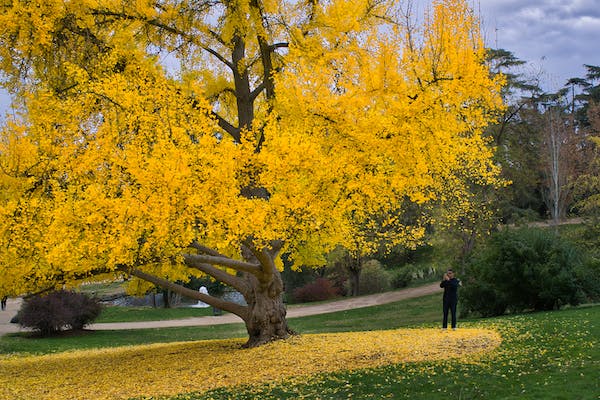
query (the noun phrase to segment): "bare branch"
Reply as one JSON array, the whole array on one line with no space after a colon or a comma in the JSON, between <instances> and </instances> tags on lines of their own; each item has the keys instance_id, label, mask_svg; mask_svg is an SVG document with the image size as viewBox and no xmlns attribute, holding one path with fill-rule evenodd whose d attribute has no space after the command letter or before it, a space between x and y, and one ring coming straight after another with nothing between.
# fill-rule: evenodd
<instances>
[{"instance_id":1,"label":"bare branch","mask_svg":"<svg viewBox=\"0 0 600 400\"><path fill-rule=\"evenodd\" d=\"M275 43L269 46L271 50L274 50L278 48L287 48L289 47L289 43L287 42L282 42L278 43Z\"/></svg>"},{"instance_id":2,"label":"bare branch","mask_svg":"<svg viewBox=\"0 0 600 400\"><path fill-rule=\"evenodd\" d=\"M184 261L186 266L197 269L230 286L233 287L244 294L248 292L248 288L245 282L241 279L209 264L199 261L198 257L200 256L189 254L184 254Z\"/></svg>"},{"instance_id":3,"label":"bare branch","mask_svg":"<svg viewBox=\"0 0 600 400\"><path fill-rule=\"evenodd\" d=\"M232 259L228 257L207 255L189 255L189 257L193 258L194 262L201 263L205 263L213 265L218 265L228 267L240 271L251 273L253 274L260 273L260 267L258 264L254 264L242 261Z\"/></svg>"},{"instance_id":4,"label":"bare branch","mask_svg":"<svg viewBox=\"0 0 600 400\"><path fill-rule=\"evenodd\" d=\"M266 86L265 82L263 81L252 91L250 95L251 101L254 101L259 94L264 90L265 90Z\"/></svg>"},{"instance_id":5,"label":"bare branch","mask_svg":"<svg viewBox=\"0 0 600 400\"><path fill-rule=\"evenodd\" d=\"M211 111L211 115L217 119L218 125L234 139L236 143L241 143L241 138L240 129L234 126L214 111Z\"/></svg>"}]
</instances>

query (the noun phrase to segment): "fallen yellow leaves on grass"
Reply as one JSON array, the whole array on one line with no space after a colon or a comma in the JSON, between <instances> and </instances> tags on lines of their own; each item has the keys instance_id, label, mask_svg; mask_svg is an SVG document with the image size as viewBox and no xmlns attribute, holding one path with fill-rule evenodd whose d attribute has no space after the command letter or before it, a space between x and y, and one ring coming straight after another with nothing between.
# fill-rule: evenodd
<instances>
[{"instance_id":1,"label":"fallen yellow leaves on grass","mask_svg":"<svg viewBox=\"0 0 600 400\"><path fill-rule=\"evenodd\" d=\"M485 329L461 329L457 331L444 332L437 329L399 329L381 331L302 335L253 349L241 349L244 339L215 340L134 346L93 350L85 350L38 356L10 357L0 360L0 395L2 399L120 399L141 396L171 395L235 385L261 383L287 378L344 370L353 370L397 363L443 359L478 354L495 348L502 342L498 332Z\"/></svg>"}]
</instances>

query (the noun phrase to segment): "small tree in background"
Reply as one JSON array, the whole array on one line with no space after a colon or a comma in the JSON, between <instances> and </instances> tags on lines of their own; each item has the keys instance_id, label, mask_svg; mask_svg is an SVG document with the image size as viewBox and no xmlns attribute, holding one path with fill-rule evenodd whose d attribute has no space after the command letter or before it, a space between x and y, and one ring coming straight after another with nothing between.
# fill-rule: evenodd
<instances>
[{"instance_id":1,"label":"small tree in background","mask_svg":"<svg viewBox=\"0 0 600 400\"><path fill-rule=\"evenodd\" d=\"M589 132L587 147L589 154L588 162L586 171L578 177L574 184L574 190L577 201L575 206L580 215L584 216L584 224L585 228L583 236L580 240L579 245L585 248L588 258L582 267L577 272L589 302L596 302L600 300L600 284L597 277L600 273L600 101L592 101L600 97L600 85L594 86L590 85L588 89L591 101L586 106L586 128ZM600 81L600 67L587 66L590 71L588 78L593 81Z\"/></svg>"},{"instance_id":2,"label":"small tree in background","mask_svg":"<svg viewBox=\"0 0 600 400\"><path fill-rule=\"evenodd\" d=\"M600 103L594 103L588 108L589 134L587 144L589 155L586 171L578 177L573 186L577 202L575 206L580 215L584 216L587 229L585 238L587 246L594 250L594 253L600 256L600 241L598 240L600 231Z\"/></svg>"}]
</instances>

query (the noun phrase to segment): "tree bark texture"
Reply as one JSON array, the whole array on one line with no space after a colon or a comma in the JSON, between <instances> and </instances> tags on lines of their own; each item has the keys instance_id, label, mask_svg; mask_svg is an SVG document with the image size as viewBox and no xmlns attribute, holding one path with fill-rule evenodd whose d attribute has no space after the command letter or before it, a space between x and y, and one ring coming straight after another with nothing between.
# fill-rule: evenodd
<instances>
[{"instance_id":1,"label":"tree bark texture","mask_svg":"<svg viewBox=\"0 0 600 400\"><path fill-rule=\"evenodd\" d=\"M346 267L349 273L350 283L350 294L353 298L360 294L360 276L362 269L362 257L357 254L349 254L345 257Z\"/></svg>"},{"instance_id":2,"label":"tree bark texture","mask_svg":"<svg viewBox=\"0 0 600 400\"><path fill-rule=\"evenodd\" d=\"M288 338L293 333L288 326L286 318L286 310L283 300L283 283L279 271L275 270L271 277L270 281L262 282L254 276L250 274L246 274L246 279L248 280L249 292L244 296L248 306L246 317L244 320L249 337L245 347L255 347L276 340Z\"/></svg>"}]
</instances>

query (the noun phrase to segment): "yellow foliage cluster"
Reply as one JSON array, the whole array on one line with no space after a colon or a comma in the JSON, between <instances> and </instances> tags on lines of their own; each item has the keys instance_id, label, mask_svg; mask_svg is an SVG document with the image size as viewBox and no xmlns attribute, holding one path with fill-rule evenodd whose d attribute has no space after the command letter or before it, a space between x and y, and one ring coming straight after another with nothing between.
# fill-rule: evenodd
<instances>
[{"instance_id":1,"label":"yellow foliage cluster","mask_svg":"<svg viewBox=\"0 0 600 400\"><path fill-rule=\"evenodd\" d=\"M171 281L184 280L192 273L182 267L182 256L194 242L239 259L240 243L250 238L258 249L277 240L296 265L322 265L324 252L340 244L354 251L373 252L382 242L410 246L423 237L427 216L405 219L404 203L443 203L447 194L467 200L472 184L497 186L498 170L482 131L502 107L500 95L501 78L492 78L484 63L484 50L477 23L464 0L437 1L422 26L402 23L401 5L394 1L356 1L304 2L239 0L200 7L196 2L163 2L99 0L79 1L50 0L41 2L16 1L0 6L0 67L22 106L3 128L0 138L0 249L2 282L16 282L2 291L17 294L38 288L46 282L67 282L132 266ZM255 186L269 195L253 196L242 192Z\"/></svg>"},{"instance_id":2,"label":"yellow foliage cluster","mask_svg":"<svg viewBox=\"0 0 600 400\"><path fill-rule=\"evenodd\" d=\"M446 333L437 329L403 329L383 331L321 334L297 336L285 341L277 341L258 348L240 349L244 341L238 339L161 344L94 350L78 351L38 356L0 357L0 399L115 399L142 396L155 396L207 390L220 387L269 382L285 379L305 379L314 374L369 368L384 365L461 357L462 362L469 362L469 358L496 348L502 342L499 334L491 330L470 328Z\"/></svg>"}]
</instances>

